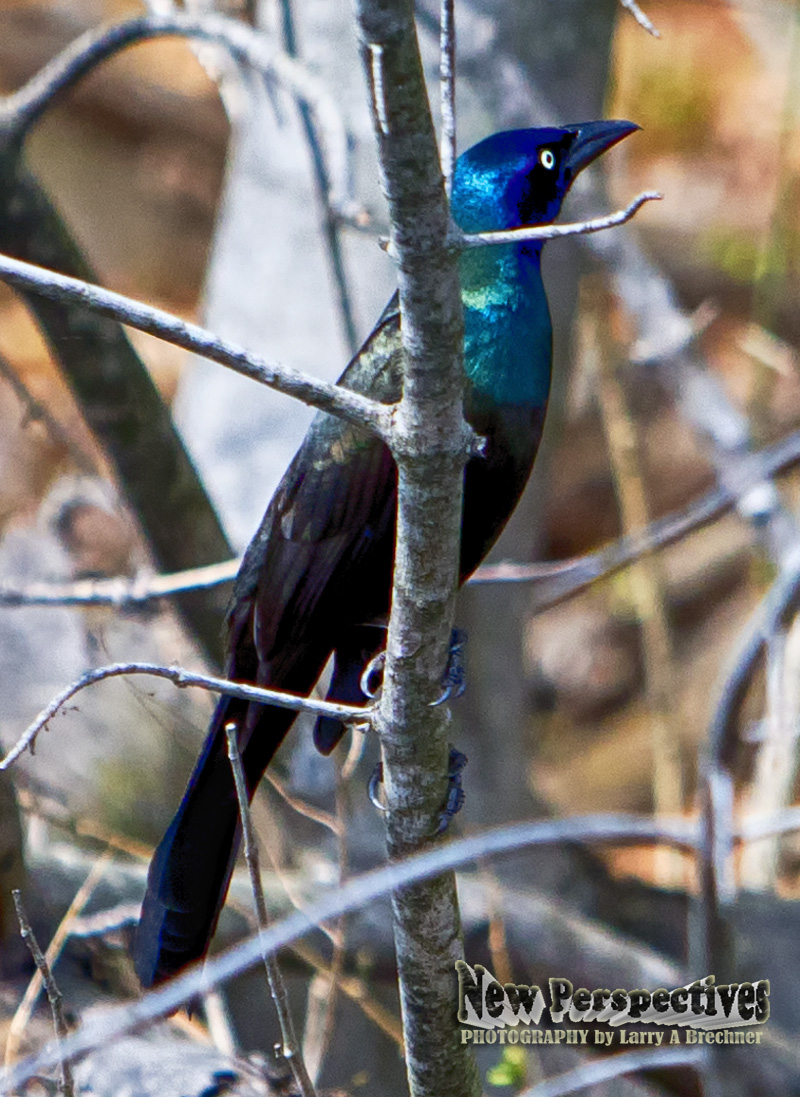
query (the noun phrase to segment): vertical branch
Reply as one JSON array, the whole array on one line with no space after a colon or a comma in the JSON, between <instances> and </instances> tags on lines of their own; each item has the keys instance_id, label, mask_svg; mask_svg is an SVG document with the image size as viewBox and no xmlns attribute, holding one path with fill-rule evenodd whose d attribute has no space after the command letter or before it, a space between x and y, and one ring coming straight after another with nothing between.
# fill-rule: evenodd
<instances>
[{"instance_id":1,"label":"vertical branch","mask_svg":"<svg viewBox=\"0 0 800 1097\"><path fill-rule=\"evenodd\" d=\"M311 1076L318 1081L324 1060L333 1040L340 981L344 973L346 946L347 919L343 915L334 926L332 955L328 971L318 971L312 979L308 994L308 1005L303 1043L303 1051ZM337 754L333 759L336 767L335 818L339 887L346 881L349 870L348 823L350 813L350 791L348 783L354 769L349 763L355 751L363 745L364 735L350 730L351 746L343 763Z\"/></svg>"},{"instance_id":2,"label":"vertical branch","mask_svg":"<svg viewBox=\"0 0 800 1097\"><path fill-rule=\"evenodd\" d=\"M230 721L225 727L228 749L235 784L242 830L245 857L249 873L259 929L263 932L268 927L268 914L261 880L258 848L253 829L249 805L249 798L237 740L237 725ZM263 950L262 955L272 998L275 1004L282 1035L282 1054L289 1064L302 1097L316 1097L315 1088L309 1076L298 1044L288 1000L288 996L276 957Z\"/></svg>"},{"instance_id":3,"label":"vertical branch","mask_svg":"<svg viewBox=\"0 0 800 1097\"><path fill-rule=\"evenodd\" d=\"M652 778L654 810L658 817L679 813L683 807L683 787L677 723L674 702L677 691L673 671L673 653L665 607L663 564L655 553L646 553L628 571L633 606L641 626L650 717L653 766ZM592 316L591 345L599 347L598 398L624 534L629 536L645 528L649 520L646 493L639 465L639 444L624 392L617 374L618 347L612 337L606 334L609 299L604 299L602 309L604 323L596 323L596 313ZM680 854L660 847L656 852L656 866L660 882L665 885L679 883L681 876Z\"/></svg>"},{"instance_id":4,"label":"vertical branch","mask_svg":"<svg viewBox=\"0 0 800 1097\"><path fill-rule=\"evenodd\" d=\"M456 114L455 91L455 62L456 40L455 31L454 0L441 0L440 29L440 84L441 106L441 129L440 152L446 192L449 200L452 187L452 181L456 157Z\"/></svg>"},{"instance_id":5,"label":"vertical branch","mask_svg":"<svg viewBox=\"0 0 800 1097\"><path fill-rule=\"evenodd\" d=\"M105 872L113 856L112 851L108 848L96 861L72 900L52 938L44 956L45 967L48 971L52 971L70 935L74 921L80 915ZM29 1022L42 987L46 982L42 968L37 962L37 969L30 981L23 997L8 1027L4 1057L4 1061L6 1068L18 1057L20 1042Z\"/></svg>"},{"instance_id":6,"label":"vertical branch","mask_svg":"<svg viewBox=\"0 0 800 1097\"><path fill-rule=\"evenodd\" d=\"M734 981L734 944L731 910L735 896L735 884L733 872L734 832L734 787L731 775L715 757L707 764L700 791L701 818L700 879L700 923L697 938L693 943L696 950L691 966L698 964L703 977L713 975L719 985ZM742 1091L730 1059L721 1048L714 1047L709 1054L710 1061L703 1079L703 1090L707 1097L733 1097Z\"/></svg>"},{"instance_id":7,"label":"vertical branch","mask_svg":"<svg viewBox=\"0 0 800 1097\"><path fill-rule=\"evenodd\" d=\"M448 760L448 712L430 706L438 697L450 640L457 584L463 473L469 445L462 410L463 321L456 257L448 247L449 214L420 58L411 0L356 0L356 14L384 185L392 226L392 250L397 258L405 363L403 397L396 409L391 444L398 471L398 502L395 564L384 685L377 720L382 749L389 856L397 858L425 845L434 832L446 795ZM393 906L401 1003L406 1041L406 1063L412 1097L468 1097L481 1091L475 1059L458 1043L454 962L463 955L453 873L421 883L394 893Z\"/></svg>"},{"instance_id":8,"label":"vertical branch","mask_svg":"<svg viewBox=\"0 0 800 1097\"><path fill-rule=\"evenodd\" d=\"M68 1034L63 1008L63 999L45 957L40 948L26 916L19 891L15 889L12 894L20 927L20 932L31 953L46 991L52 1011L56 1042L60 1046L62 1041ZM60 1062L61 1077L59 1087L64 1097L74 1097L74 1084L69 1061L61 1057Z\"/></svg>"},{"instance_id":9,"label":"vertical branch","mask_svg":"<svg viewBox=\"0 0 800 1097\"><path fill-rule=\"evenodd\" d=\"M764 737L759 747L753 780L742 806L744 818L763 816L788 806L791 802L798 764L797 749L798 725L800 721L800 619L796 618L787 629L780 628L769 640L767 646L767 710L763 723ZM752 890L766 890L774 886L777 876L781 840L779 834L749 843L743 850L740 867L742 886Z\"/></svg>"},{"instance_id":10,"label":"vertical branch","mask_svg":"<svg viewBox=\"0 0 800 1097\"><path fill-rule=\"evenodd\" d=\"M336 291L340 320L346 345L351 356L358 348L358 344L350 291L341 242L341 222L339 212L334 205L329 171L313 114L307 103L300 101L298 107L312 162L317 195L322 214L322 230L326 245L331 272ZM280 0L280 9L283 44L286 53L293 58L298 57L298 46L291 0Z\"/></svg>"}]
</instances>

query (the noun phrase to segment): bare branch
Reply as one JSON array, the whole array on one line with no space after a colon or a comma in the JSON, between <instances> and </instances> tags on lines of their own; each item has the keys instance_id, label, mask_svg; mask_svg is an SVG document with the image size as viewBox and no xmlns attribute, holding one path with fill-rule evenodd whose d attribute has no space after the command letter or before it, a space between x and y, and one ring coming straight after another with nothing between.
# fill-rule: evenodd
<instances>
[{"instance_id":1,"label":"bare branch","mask_svg":"<svg viewBox=\"0 0 800 1097\"><path fill-rule=\"evenodd\" d=\"M622 5L634 18L639 25L654 37L660 38L660 33L649 18L634 0L619 0Z\"/></svg>"},{"instance_id":2,"label":"bare branch","mask_svg":"<svg viewBox=\"0 0 800 1097\"><path fill-rule=\"evenodd\" d=\"M373 712L372 708L351 706L313 699L192 672L179 667L168 667L157 664L131 662L114 664L89 671L59 693L37 717L0 763L0 771L8 769L26 749L32 749L38 734L67 702L77 693L99 681L120 676L145 675L166 679L181 688L194 687L243 699L314 714L332 716L346 723L370 723Z\"/></svg>"},{"instance_id":3,"label":"bare branch","mask_svg":"<svg viewBox=\"0 0 800 1097\"><path fill-rule=\"evenodd\" d=\"M107 849L104 854L95 860L90 870L73 897L50 942L44 956L44 969L37 963L37 970L30 982L8 1028L5 1051L5 1065L17 1059L21 1040L26 1030L43 984L50 997L50 991L45 976L45 971L52 971L60 956L66 942L74 931L75 923L105 872L112 857L111 851Z\"/></svg>"},{"instance_id":4,"label":"bare branch","mask_svg":"<svg viewBox=\"0 0 800 1097\"><path fill-rule=\"evenodd\" d=\"M468 248L491 245L553 239L574 235L584 235L594 233L623 224L630 220L646 202L662 200L663 195L655 191L646 191L639 194L626 208L605 216L581 222L540 226L528 226L517 229L468 234L453 229L452 236L452 245L457 248Z\"/></svg>"},{"instance_id":5,"label":"bare branch","mask_svg":"<svg viewBox=\"0 0 800 1097\"><path fill-rule=\"evenodd\" d=\"M564 561L528 564L501 563L482 566L470 579L470 583L529 582L534 584L532 610L537 613L556 605L600 580L617 572L647 553L669 546L690 533L712 522L737 506L760 483L796 465L800 460L800 432L795 432L779 442L742 458L724 483L684 509L653 522L640 532L620 539L594 553Z\"/></svg>"},{"instance_id":6,"label":"bare branch","mask_svg":"<svg viewBox=\"0 0 800 1097\"><path fill-rule=\"evenodd\" d=\"M784 562L784 570L769 590L750 620L731 668L724 678L719 702L714 712L708 734L708 765L713 768L731 769L735 749L738 741L736 720L756 663L762 652L766 638L773 635L782 622L789 620L800 607L800 551L796 549Z\"/></svg>"},{"instance_id":7,"label":"bare branch","mask_svg":"<svg viewBox=\"0 0 800 1097\"><path fill-rule=\"evenodd\" d=\"M757 841L764 838L780 835L800 829L800 807L791 807L776 813L763 816L752 817L742 822L736 832L739 839L744 842Z\"/></svg>"},{"instance_id":8,"label":"bare branch","mask_svg":"<svg viewBox=\"0 0 800 1097\"><path fill-rule=\"evenodd\" d=\"M322 210L322 232L327 246L328 258L335 287L344 339L351 355L357 351L358 345L350 290L341 243L341 229L348 219L340 214L345 196L340 185L337 205L333 199L330 175L318 133L314 115L307 103L301 102L299 106L302 123L310 153L319 203ZM280 0L280 7L284 49L289 57L297 58L299 54L291 0ZM347 208L352 208L354 204L348 195Z\"/></svg>"},{"instance_id":9,"label":"bare branch","mask_svg":"<svg viewBox=\"0 0 800 1097\"><path fill-rule=\"evenodd\" d=\"M0 279L17 288L36 293L57 302L77 304L217 362L241 374L313 406L374 430L384 438L388 432L391 412L388 407L336 385L312 377L289 367L270 362L216 336L197 325L103 288L0 254Z\"/></svg>"},{"instance_id":10,"label":"bare branch","mask_svg":"<svg viewBox=\"0 0 800 1097\"><path fill-rule=\"evenodd\" d=\"M725 482L682 510L658 519L639 532L622 538L592 553L562 561L522 564L507 562L481 566L470 579L470 583L484 584L505 582L533 584L532 612L539 613L562 602L621 570L647 553L665 548L717 519L737 506L757 484L797 465L800 460L800 432L795 432L777 443L742 458L735 474L728 477ZM133 578L90 579L65 582L0 583L0 606L61 605L107 605L120 608L145 604L153 600L190 590L203 589L230 581L237 574L240 560L228 561L164 575L139 575Z\"/></svg>"},{"instance_id":11,"label":"bare branch","mask_svg":"<svg viewBox=\"0 0 800 1097\"><path fill-rule=\"evenodd\" d=\"M146 604L157 599L188 591L205 589L228 582L236 577L241 560L233 559L222 563L204 566L164 575L142 573L132 578L118 577L103 579L82 579L69 582L32 582L18 585L0 581L0 607L37 606L110 606L124 608Z\"/></svg>"},{"instance_id":12,"label":"bare branch","mask_svg":"<svg viewBox=\"0 0 800 1097\"><path fill-rule=\"evenodd\" d=\"M237 724L231 720L225 727L229 758L233 773L243 837L244 852L249 874L258 928L262 933L267 929L269 922L265 898L261 880L258 847L251 819L247 786L237 740ZM262 956L272 997L275 1004L282 1036L282 1054L289 1064L302 1097L316 1097L314 1085L309 1076L297 1039L285 984L277 960L265 951Z\"/></svg>"},{"instance_id":13,"label":"bare branch","mask_svg":"<svg viewBox=\"0 0 800 1097\"><path fill-rule=\"evenodd\" d=\"M13 889L12 895L22 936L30 951L45 987L51 1008L56 1038L56 1046L60 1047L68 1032L63 1009L63 999L44 955L41 951L26 916L19 890ZM60 1089L64 1097L74 1097L74 1083L68 1058L60 1054L58 1062L61 1076Z\"/></svg>"},{"instance_id":14,"label":"bare branch","mask_svg":"<svg viewBox=\"0 0 800 1097\"><path fill-rule=\"evenodd\" d=\"M650 1049L619 1054L585 1063L573 1069L523 1090L517 1097L562 1097L625 1075L647 1070L690 1066L700 1070L708 1057L701 1048L681 1047Z\"/></svg>"},{"instance_id":15,"label":"bare branch","mask_svg":"<svg viewBox=\"0 0 800 1097\"><path fill-rule=\"evenodd\" d=\"M337 980L337 989L351 1000L367 1018L397 1046L402 1055L403 1039L402 1027L398 1017L372 996L370 988L362 978L344 973L340 973ZM311 967L316 972L330 977L333 973L331 967L318 952L305 942L297 941L291 947L296 956Z\"/></svg>"},{"instance_id":16,"label":"bare branch","mask_svg":"<svg viewBox=\"0 0 800 1097\"><path fill-rule=\"evenodd\" d=\"M4 355L0 354L0 375L6 380L25 409L25 421L41 422L52 441L64 447L79 470L88 475L97 475L98 463L94 456L79 443L59 421L46 405L37 399L22 380L14 368Z\"/></svg>"},{"instance_id":17,"label":"bare branch","mask_svg":"<svg viewBox=\"0 0 800 1097\"><path fill-rule=\"evenodd\" d=\"M621 814L574 817L562 820L526 822L489 830L436 847L355 878L323 895L305 910L295 912L266 930L216 957L196 965L158 989L133 1002L98 1011L63 1043L63 1054L72 1059L178 1009L185 1002L259 963L263 952L272 953L311 930L316 925L361 908L396 889L491 855L532 846L559 843L633 842L647 844L666 842L684 849L695 850L699 839L697 824L683 820L655 822L648 817ZM0 1093L7 1094L22 1086L30 1077L58 1064L60 1049L51 1043L0 1077Z\"/></svg>"},{"instance_id":18,"label":"bare branch","mask_svg":"<svg viewBox=\"0 0 800 1097\"><path fill-rule=\"evenodd\" d=\"M454 0L441 0L440 19L440 88L441 122L440 155L447 196L450 197L457 150L456 141L456 83L455 78L456 56L456 39L454 5Z\"/></svg>"},{"instance_id":19,"label":"bare branch","mask_svg":"<svg viewBox=\"0 0 800 1097\"><path fill-rule=\"evenodd\" d=\"M348 187L348 138L338 107L322 83L299 62L276 48L268 37L239 22L214 15L187 17L176 13L166 16L152 14L82 35L37 73L25 86L6 98L0 107L0 140L20 142L56 96L71 87L104 60L130 45L149 39L170 35L203 39L224 46L235 59L280 82L290 94L313 111L325 135L331 176L333 201L345 205Z\"/></svg>"}]
</instances>

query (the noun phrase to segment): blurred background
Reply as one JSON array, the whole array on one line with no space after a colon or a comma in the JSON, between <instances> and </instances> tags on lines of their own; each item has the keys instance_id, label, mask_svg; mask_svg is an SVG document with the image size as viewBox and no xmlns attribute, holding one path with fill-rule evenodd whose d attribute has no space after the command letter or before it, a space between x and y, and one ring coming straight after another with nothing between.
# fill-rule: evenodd
<instances>
[{"instance_id":1,"label":"blurred background","mask_svg":"<svg viewBox=\"0 0 800 1097\"><path fill-rule=\"evenodd\" d=\"M454 742L470 757L460 832L523 818L607 810L695 815L698 767L720 686L751 615L797 546L797 472L740 491L742 461L800 429L800 8L790 0L652 0L645 10L661 34L654 38L611 0L457 0L459 148L497 129L619 116L642 125L567 201L566 219L621 208L644 188L664 192L622 230L549 245L544 264L557 341L554 397L543 448L528 492L489 562L533 565L525 581L501 582L491 569L461 594L459 618L468 635L468 693L454 705ZM108 60L55 103L0 166L0 250L66 271L80 260L101 284L196 321L266 356L334 380L394 290L393 265L375 241L387 227L349 4L307 0L186 4L185 11L220 11L292 49L332 93L350 137L349 208L326 215L305 121L283 88L238 70L218 48L169 39L142 43ZM127 332L135 354L87 379L81 337L110 346L120 336L71 324L66 341L23 297L0 284L0 591L25 594L35 582L152 574L232 558L246 546L311 416L303 406L136 331ZM135 991L124 953L148 854L176 807L212 709L206 695L135 677L103 683L76 697L0 787L1 1038L17 1053L48 1035L46 1014L17 1036L12 1021L27 974L6 895L22 881L45 942L101 855L87 911L118 910L99 935L74 929L62 967L73 1011ZM676 986L691 969L690 908L698 883L690 859L662 850L626 846L607 852L563 848L509 857L462 876L468 958L519 982L564 975L585 986ZM226 587L210 595L125 609L0 604L0 743L7 750L53 694L93 666L132 659L214 669ZM255 805L275 914L382 858L382 831L364 790L377 748L359 738L334 761L317 757L300 719ZM386 912L377 909L323 935L288 960L309 1056L324 1084L352 1092L404 1092ZM742 1092L799 1092L796 907L800 846L792 837L749 844L739 855L736 970L725 977L773 980L771 1045L750 1050L736 1080ZM737 808L747 817L794 802L800 633L790 622L771 642L739 717L733 767ZM83 31L145 11L127 0L0 0L0 90L13 93ZM742 494L739 504L557 604L556 563L592 553L659 520L687 517L697 501L720 489ZM170 1037L216 1055L270 1048L275 1025L251 1006L264 991L253 976ZM178 468L181 443L195 465L201 522L160 528L165 487L162 445ZM156 446L143 426L133 440L115 426L114 387L140 370L142 390L124 390L135 413L151 379L171 414ZM571 1064L572 1048L514 1064L487 1048L487 1086L506 1092ZM420 0L418 29L436 103L438 11ZM242 883L219 930L224 943L246 929L250 902ZM105 1061L85 1070L97 1093L118 1089L131 1067ZM696 1093L692 1076L675 1073L624 1087ZM197 1066L204 1079L218 1069L212 1057Z\"/></svg>"}]
</instances>

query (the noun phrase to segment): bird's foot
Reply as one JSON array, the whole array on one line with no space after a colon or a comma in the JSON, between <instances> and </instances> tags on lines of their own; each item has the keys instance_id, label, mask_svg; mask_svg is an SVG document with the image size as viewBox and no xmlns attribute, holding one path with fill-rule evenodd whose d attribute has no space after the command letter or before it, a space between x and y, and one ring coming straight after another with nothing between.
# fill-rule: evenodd
<instances>
[{"instance_id":1,"label":"bird's foot","mask_svg":"<svg viewBox=\"0 0 800 1097\"><path fill-rule=\"evenodd\" d=\"M448 774L448 789L445 804L440 814L438 825L433 836L439 836L446 831L452 818L462 809L466 796L462 783L462 773L468 761L466 755L451 746L449 755Z\"/></svg>"},{"instance_id":2,"label":"bird's foot","mask_svg":"<svg viewBox=\"0 0 800 1097\"><path fill-rule=\"evenodd\" d=\"M368 785L368 794L370 801L376 809L383 813L388 810L382 801L380 795L380 787L383 782L383 765L382 761L378 761L375 766L370 777Z\"/></svg>"},{"instance_id":3,"label":"bird's foot","mask_svg":"<svg viewBox=\"0 0 800 1097\"><path fill-rule=\"evenodd\" d=\"M380 691L383 680L383 671L386 655L385 651L381 651L368 662L361 675L359 683L362 693L370 700L374 700Z\"/></svg>"},{"instance_id":4,"label":"bird's foot","mask_svg":"<svg viewBox=\"0 0 800 1097\"><path fill-rule=\"evenodd\" d=\"M451 746L450 750L447 775L448 779L448 788L445 803L439 815L439 822L432 836L439 836L445 832L451 820L462 808L466 798L462 783L462 773L469 759L462 753ZM368 789L369 800L382 813L387 810L380 797L380 787L383 782L383 764L379 761L376 765L369 780Z\"/></svg>"},{"instance_id":5,"label":"bird's foot","mask_svg":"<svg viewBox=\"0 0 800 1097\"><path fill-rule=\"evenodd\" d=\"M439 698L430 704L433 708L453 699L460 697L466 689L466 668L464 660L464 652L467 641L467 633L460 629L452 629L448 661L442 680L443 691Z\"/></svg>"},{"instance_id":6,"label":"bird's foot","mask_svg":"<svg viewBox=\"0 0 800 1097\"><path fill-rule=\"evenodd\" d=\"M452 629L447 665L442 680L443 691L437 700L431 703L431 707L436 707L451 699L459 697L464 693L466 686L466 671L463 655L467 640L466 632L459 629ZM382 686L386 652L381 651L371 659L362 672L359 684L362 692L369 700L374 700L378 695Z\"/></svg>"}]
</instances>

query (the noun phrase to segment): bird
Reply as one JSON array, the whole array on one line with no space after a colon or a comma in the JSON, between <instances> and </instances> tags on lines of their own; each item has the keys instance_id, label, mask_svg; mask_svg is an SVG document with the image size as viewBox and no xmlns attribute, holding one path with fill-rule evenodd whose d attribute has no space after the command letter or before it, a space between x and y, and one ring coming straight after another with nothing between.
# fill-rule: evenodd
<instances>
[{"instance_id":1,"label":"bird","mask_svg":"<svg viewBox=\"0 0 800 1097\"><path fill-rule=\"evenodd\" d=\"M395 463L385 443L365 428L320 411L280 483L240 566L228 614L225 672L228 678L303 695L310 693L333 655L328 699L353 704L363 703L362 672L385 644L385 626L390 608L397 488ZM458 259L464 320L465 418L484 443L482 453L469 457L465 468L459 575L461 584L472 574L496 541L526 486L541 438L549 394L552 357L552 328L541 271L542 239L464 249ZM225 726L234 723L250 796L296 717L295 712L222 695L217 704L205 742L178 810L153 856L133 948L135 968L143 988L158 984L206 954L227 892L240 841L239 811L227 749ZM639 127L628 121L605 120L494 133L462 153L456 161L451 186L451 214L461 231L473 233L552 223L574 179L588 164ZM399 401L402 389L401 313L396 293L339 380L342 386L388 405ZM322 716L314 727L315 747L330 754L345 732L341 722Z\"/></svg>"}]
</instances>

